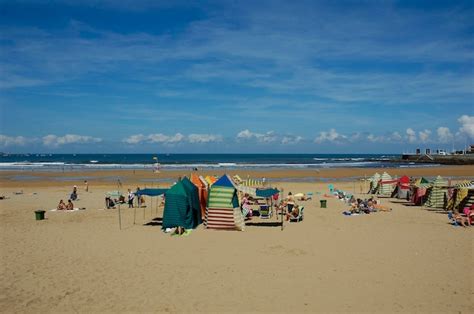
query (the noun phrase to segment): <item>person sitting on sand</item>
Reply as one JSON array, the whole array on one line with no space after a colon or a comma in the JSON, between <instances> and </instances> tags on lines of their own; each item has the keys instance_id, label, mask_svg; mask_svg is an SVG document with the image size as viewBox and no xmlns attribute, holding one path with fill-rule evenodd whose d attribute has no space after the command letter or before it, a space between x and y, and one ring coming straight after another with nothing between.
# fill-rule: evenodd
<instances>
[{"instance_id":1,"label":"person sitting on sand","mask_svg":"<svg viewBox=\"0 0 474 314\"><path fill-rule=\"evenodd\" d=\"M114 199L113 201L111 197L107 197L105 198L106 208L108 209L115 208L115 204Z\"/></svg>"},{"instance_id":2,"label":"person sitting on sand","mask_svg":"<svg viewBox=\"0 0 474 314\"><path fill-rule=\"evenodd\" d=\"M374 205L374 202L372 198L370 198L367 202L367 212L365 213L376 212L377 210Z\"/></svg>"},{"instance_id":3,"label":"person sitting on sand","mask_svg":"<svg viewBox=\"0 0 474 314\"><path fill-rule=\"evenodd\" d=\"M291 212L287 213L286 216L286 221L290 220L292 218L297 218L299 215L299 207L300 206L296 205L292 208Z\"/></svg>"},{"instance_id":4,"label":"person sitting on sand","mask_svg":"<svg viewBox=\"0 0 474 314\"><path fill-rule=\"evenodd\" d=\"M463 209L463 213L466 217L468 224L471 225L474 223L474 204L470 206L472 207L466 207Z\"/></svg>"},{"instance_id":5,"label":"person sitting on sand","mask_svg":"<svg viewBox=\"0 0 474 314\"><path fill-rule=\"evenodd\" d=\"M62 199L61 199L57 207L57 210L66 210L67 206Z\"/></svg>"},{"instance_id":6,"label":"person sitting on sand","mask_svg":"<svg viewBox=\"0 0 474 314\"><path fill-rule=\"evenodd\" d=\"M250 205L249 196L247 193L245 193L243 198L242 199L241 204L242 213L245 219L247 217L251 218L253 215L253 211Z\"/></svg>"},{"instance_id":7,"label":"person sitting on sand","mask_svg":"<svg viewBox=\"0 0 474 314\"><path fill-rule=\"evenodd\" d=\"M66 206L66 210L74 210L74 205L71 199L70 200L69 198L68 203Z\"/></svg>"},{"instance_id":8,"label":"person sitting on sand","mask_svg":"<svg viewBox=\"0 0 474 314\"><path fill-rule=\"evenodd\" d=\"M125 197L122 195L120 195L118 199L118 203L123 204L125 203Z\"/></svg>"},{"instance_id":9,"label":"person sitting on sand","mask_svg":"<svg viewBox=\"0 0 474 314\"><path fill-rule=\"evenodd\" d=\"M289 192L287 197L286 200L287 209L288 213L291 213L295 204L294 198L292 194L292 192Z\"/></svg>"},{"instance_id":10,"label":"person sitting on sand","mask_svg":"<svg viewBox=\"0 0 474 314\"><path fill-rule=\"evenodd\" d=\"M466 227L470 226L469 219L467 217L463 217L460 213L454 212L453 213L453 220L460 225L464 227Z\"/></svg>"}]
</instances>

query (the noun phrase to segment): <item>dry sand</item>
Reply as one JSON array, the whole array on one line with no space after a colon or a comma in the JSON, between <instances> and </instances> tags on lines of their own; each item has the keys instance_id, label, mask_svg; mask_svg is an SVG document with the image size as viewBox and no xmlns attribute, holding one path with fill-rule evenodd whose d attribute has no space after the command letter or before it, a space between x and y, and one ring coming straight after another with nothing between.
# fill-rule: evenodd
<instances>
[{"instance_id":1,"label":"dry sand","mask_svg":"<svg viewBox=\"0 0 474 314\"><path fill-rule=\"evenodd\" d=\"M118 226L118 209L103 210L104 192L115 188L115 183L96 179L91 180L91 192L85 193L79 185L79 200L74 204L87 210L72 212L47 212L45 221L35 221L33 211L38 208L49 209L55 207L60 198L66 199L73 185L81 181L55 181L48 175L33 181L11 181L2 172L1 193L11 198L0 201L0 235L1 261L0 284L0 308L2 312L225 312L230 311L305 312L473 312L473 229L450 226L445 214L405 205L400 200L382 199L383 204L393 208L393 212L347 217L340 213L347 207L337 199L328 199L328 209L320 208L319 201L327 189L327 183L278 183L287 192L320 192L314 200L300 203L305 205L305 220L300 223L285 223L283 232L279 226L248 226L244 232L210 231L200 227L187 237L172 237L162 232L159 225L149 226L142 225L162 215L162 208L147 200L147 209L137 209L134 225L134 210L122 207L122 231ZM349 192L360 192L360 183L337 182L336 186ZM137 183L132 174L123 173L125 180L124 189ZM344 172L356 177L350 170L335 170ZM22 195L13 195L20 189L24 190ZM441 172L432 169L431 176ZM268 173L262 173L267 178L273 177ZM251 223L263 222L256 218Z\"/></svg>"}]
</instances>

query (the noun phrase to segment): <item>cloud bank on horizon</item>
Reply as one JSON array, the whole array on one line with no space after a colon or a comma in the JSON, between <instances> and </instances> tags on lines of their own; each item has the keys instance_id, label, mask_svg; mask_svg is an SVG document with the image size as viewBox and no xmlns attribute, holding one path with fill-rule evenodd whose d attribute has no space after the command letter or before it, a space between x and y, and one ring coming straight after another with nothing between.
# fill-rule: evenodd
<instances>
[{"instance_id":1,"label":"cloud bank on horizon","mask_svg":"<svg viewBox=\"0 0 474 314\"><path fill-rule=\"evenodd\" d=\"M242 2L210 1L205 3L132 1L0 1L0 150L11 152L221 152L383 153L412 150L417 147L461 148L474 142L474 9L472 1L437 2L399 1L370 2L348 1L335 2L327 1L272 1Z\"/></svg>"}]
</instances>

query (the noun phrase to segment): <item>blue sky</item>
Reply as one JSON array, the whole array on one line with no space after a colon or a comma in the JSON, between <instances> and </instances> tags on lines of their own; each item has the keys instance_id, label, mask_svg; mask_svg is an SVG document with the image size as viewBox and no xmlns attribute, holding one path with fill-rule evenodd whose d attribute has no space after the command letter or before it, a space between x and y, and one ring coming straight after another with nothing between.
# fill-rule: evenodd
<instances>
[{"instance_id":1,"label":"blue sky","mask_svg":"<svg viewBox=\"0 0 474 314\"><path fill-rule=\"evenodd\" d=\"M0 1L0 152L55 152L74 153L112 152L264 153L395 153L423 147L452 149L474 142L474 5L471 1L184 1Z\"/></svg>"}]
</instances>

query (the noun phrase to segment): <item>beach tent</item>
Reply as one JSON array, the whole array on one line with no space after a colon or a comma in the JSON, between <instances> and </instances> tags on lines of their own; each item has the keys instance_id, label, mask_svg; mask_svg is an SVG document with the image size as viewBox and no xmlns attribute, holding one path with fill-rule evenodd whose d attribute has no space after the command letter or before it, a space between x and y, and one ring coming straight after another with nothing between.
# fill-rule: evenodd
<instances>
[{"instance_id":1,"label":"beach tent","mask_svg":"<svg viewBox=\"0 0 474 314\"><path fill-rule=\"evenodd\" d=\"M447 193L448 182L445 180L440 176L438 176L431 187L429 188L428 192L428 196L426 201L425 204L427 207L438 208L444 208L445 206L446 197Z\"/></svg>"},{"instance_id":2,"label":"beach tent","mask_svg":"<svg viewBox=\"0 0 474 314\"><path fill-rule=\"evenodd\" d=\"M140 189L135 192L136 197L137 195L138 201L138 207L143 207L143 218L145 221L145 207L141 206L143 205L141 201L141 196L145 196L154 197L160 196L164 194L168 191L168 188L146 188L144 189ZM150 210L150 214L152 214L153 208L153 197L151 202L151 206L149 206ZM156 211L155 213L157 216L159 203L157 200L155 208ZM134 225L136 222L136 207L134 207Z\"/></svg>"},{"instance_id":3,"label":"beach tent","mask_svg":"<svg viewBox=\"0 0 474 314\"><path fill-rule=\"evenodd\" d=\"M186 229L194 229L202 222L200 208L198 190L194 184L185 176L183 179L179 181L166 192L165 197L165 205L163 215L162 229L171 228L180 226Z\"/></svg>"},{"instance_id":4,"label":"beach tent","mask_svg":"<svg viewBox=\"0 0 474 314\"><path fill-rule=\"evenodd\" d=\"M375 173L371 178L369 178L370 185L368 193L371 194L375 194L377 190L378 184L380 180L381 177L379 173Z\"/></svg>"},{"instance_id":5,"label":"beach tent","mask_svg":"<svg viewBox=\"0 0 474 314\"><path fill-rule=\"evenodd\" d=\"M106 192L106 197L110 197L114 198L113 197L117 198L123 195L122 194L120 191L108 191L110 192Z\"/></svg>"},{"instance_id":6,"label":"beach tent","mask_svg":"<svg viewBox=\"0 0 474 314\"><path fill-rule=\"evenodd\" d=\"M274 196L272 195L279 194L279 190L273 188L269 188L267 189L256 189L256 196L258 197L269 198Z\"/></svg>"},{"instance_id":7,"label":"beach tent","mask_svg":"<svg viewBox=\"0 0 474 314\"><path fill-rule=\"evenodd\" d=\"M407 176L403 176L397 180L395 189L392 193L392 197L395 197L399 199L407 199L410 189L410 178Z\"/></svg>"},{"instance_id":8,"label":"beach tent","mask_svg":"<svg viewBox=\"0 0 474 314\"><path fill-rule=\"evenodd\" d=\"M197 187L198 191L200 205L201 211L201 217L204 218L206 209L208 195L207 186L201 179L197 174L193 173L191 175L191 182Z\"/></svg>"},{"instance_id":9,"label":"beach tent","mask_svg":"<svg viewBox=\"0 0 474 314\"><path fill-rule=\"evenodd\" d=\"M426 194L429 187L431 187L431 183L426 179L423 177L416 179L415 182L411 188L411 202L415 205L422 205L426 199Z\"/></svg>"},{"instance_id":10,"label":"beach tent","mask_svg":"<svg viewBox=\"0 0 474 314\"><path fill-rule=\"evenodd\" d=\"M209 229L232 230L238 230L243 231L245 225L243 216L241 212L237 194L237 190L233 182L227 175L224 175L219 179L210 187L208 199L208 205L206 213L206 227Z\"/></svg>"},{"instance_id":11,"label":"beach tent","mask_svg":"<svg viewBox=\"0 0 474 314\"><path fill-rule=\"evenodd\" d=\"M218 180L213 176L206 176L205 179L209 186L211 186Z\"/></svg>"},{"instance_id":12,"label":"beach tent","mask_svg":"<svg viewBox=\"0 0 474 314\"><path fill-rule=\"evenodd\" d=\"M141 195L153 197L158 196L165 194L168 190L166 187L166 189L162 188L147 188L139 190L138 190L134 193L138 196L143 196Z\"/></svg>"},{"instance_id":13,"label":"beach tent","mask_svg":"<svg viewBox=\"0 0 474 314\"><path fill-rule=\"evenodd\" d=\"M394 186L397 182L397 180L393 180L391 176L386 172L384 172L381 177L379 183L377 190L377 194L378 194L386 196L391 196L393 189Z\"/></svg>"},{"instance_id":14,"label":"beach tent","mask_svg":"<svg viewBox=\"0 0 474 314\"><path fill-rule=\"evenodd\" d=\"M256 196L256 194L257 188L248 186L245 186L241 184L240 184L236 186L237 190L245 194L251 195L252 196Z\"/></svg>"},{"instance_id":15,"label":"beach tent","mask_svg":"<svg viewBox=\"0 0 474 314\"><path fill-rule=\"evenodd\" d=\"M452 211L456 209L461 212L464 207L465 207L467 203L469 207L474 202L470 202L469 198L471 197L470 193L474 194L470 191L474 190L474 181L464 181L453 185L455 186L449 189L448 190L449 199L447 204L446 209Z\"/></svg>"},{"instance_id":16,"label":"beach tent","mask_svg":"<svg viewBox=\"0 0 474 314\"><path fill-rule=\"evenodd\" d=\"M251 178L247 178L249 179L243 181L241 184L241 185L249 187L261 187L265 184L263 184L263 180L259 180Z\"/></svg>"}]
</instances>

